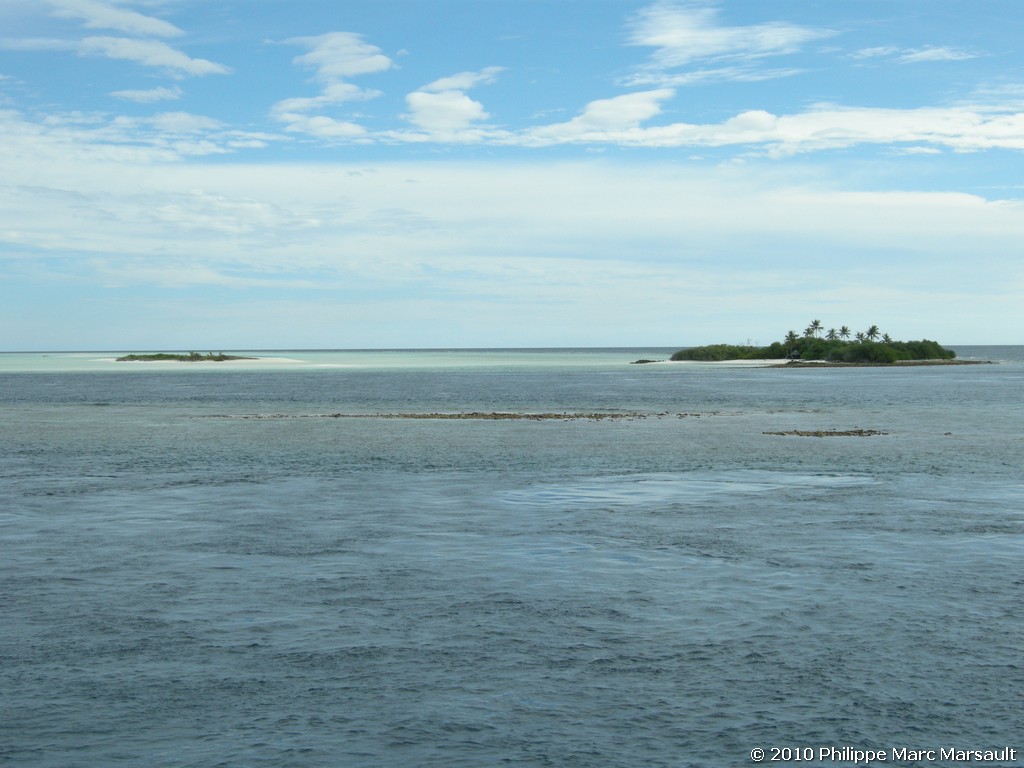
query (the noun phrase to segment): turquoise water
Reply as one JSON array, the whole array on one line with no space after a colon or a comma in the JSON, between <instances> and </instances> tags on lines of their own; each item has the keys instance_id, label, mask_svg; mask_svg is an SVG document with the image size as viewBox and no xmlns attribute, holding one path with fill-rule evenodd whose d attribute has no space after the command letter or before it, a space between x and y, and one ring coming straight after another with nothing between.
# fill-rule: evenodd
<instances>
[{"instance_id":1,"label":"turquoise water","mask_svg":"<svg viewBox=\"0 0 1024 768\"><path fill-rule=\"evenodd\" d=\"M958 348L959 356L1001 360L1000 364L933 368L788 370L708 365L628 365L637 358L665 358L670 350L256 352L281 360L206 366L113 363L114 353L0 355L0 691L0 761L19 766L726 766L748 764L755 747L1020 749L1024 565L1024 347ZM474 412L567 413L565 420L411 419L403 415ZM870 437L802 437L768 432L856 429L884 432Z\"/></svg>"},{"instance_id":2,"label":"turquoise water","mask_svg":"<svg viewBox=\"0 0 1024 768\"><path fill-rule=\"evenodd\" d=\"M637 359L667 360L675 349L663 348L636 349L543 349L531 350L509 349L479 350L258 350L226 351L231 355L257 358L201 364L204 372L249 370L278 371L304 371L316 369L382 370L413 369L520 368L582 367L593 368L614 366ZM126 351L95 352L0 353L0 372L122 372L185 371L200 364L183 365L175 361L117 361L118 357L131 353ZM186 355L190 350L171 351Z\"/></svg>"}]
</instances>

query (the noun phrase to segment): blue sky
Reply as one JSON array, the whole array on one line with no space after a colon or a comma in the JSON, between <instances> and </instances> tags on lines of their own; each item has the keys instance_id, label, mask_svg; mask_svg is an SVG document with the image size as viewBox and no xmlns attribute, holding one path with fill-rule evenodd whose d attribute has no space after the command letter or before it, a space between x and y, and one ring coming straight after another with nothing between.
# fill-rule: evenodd
<instances>
[{"instance_id":1,"label":"blue sky","mask_svg":"<svg viewBox=\"0 0 1024 768\"><path fill-rule=\"evenodd\" d=\"M1016 0L630 2L622 0L0 0L0 350L321 348L689 345L722 341L767 343L816 319L857 329L876 324L896 338L933 338L945 343L1024 343L1024 55L1019 44L1024 4Z\"/></svg>"}]
</instances>

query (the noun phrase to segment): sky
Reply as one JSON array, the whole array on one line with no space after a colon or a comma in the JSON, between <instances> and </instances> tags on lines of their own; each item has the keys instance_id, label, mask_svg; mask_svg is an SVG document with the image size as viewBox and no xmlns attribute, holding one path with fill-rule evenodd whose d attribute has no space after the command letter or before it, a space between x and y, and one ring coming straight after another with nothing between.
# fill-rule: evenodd
<instances>
[{"instance_id":1,"label":"sky","mask_svg":"<svg viewBox=\"0 0 1024 768\"><path fill-rule=\"evenodd\" d=\"M767 344L820 319L825 328L876 326L896 339L930 338L945 344L1024 344L1024 3L1019 0L639 0L0 0L0 351L85 350L685 346L718 342Z\"/></svg>"}]
</instances>

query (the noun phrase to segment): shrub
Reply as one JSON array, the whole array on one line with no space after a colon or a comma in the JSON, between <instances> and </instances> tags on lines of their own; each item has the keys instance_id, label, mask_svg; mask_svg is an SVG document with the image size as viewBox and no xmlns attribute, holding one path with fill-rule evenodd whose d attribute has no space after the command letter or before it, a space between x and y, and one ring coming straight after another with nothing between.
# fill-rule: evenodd
<instances>
[{"instance_id":1,"label":"shrub","mask_svg":"<svg viewBox=\"0 0 1024 768\"><path fill-rule=\"evenodd\" d=\"M956 353L930 340L902 342L898 341L851 341L806 336L787 342L777 341L766 347L742 345L717 344L683 349L673 354L671 360L683 360L713 362L735 359L784 359L794 350L805 360L823 360L839 362L884 364L907 360L954 359Z\"/></svg>"}]
</instances>

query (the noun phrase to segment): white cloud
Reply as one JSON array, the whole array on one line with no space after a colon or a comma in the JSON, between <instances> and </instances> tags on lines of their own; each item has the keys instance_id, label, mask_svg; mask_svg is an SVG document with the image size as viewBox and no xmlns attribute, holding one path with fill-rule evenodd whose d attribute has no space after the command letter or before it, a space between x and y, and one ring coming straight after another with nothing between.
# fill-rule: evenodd
<instances>
[{"instance_id":1,"label":"white cloud","mask_svg":"<svg viewBox=\"0 0 1024 768\"><path fill-rule=\"evenodd\" d=\"M309 48L309 52L295 58L294 62L302 66L315 69L319 79L329 82L334 82L354 76L386 71L392 67L393 62L376 47L364 41L362 35L348 32L334 32L318 36L292 38L285 42Z\"/></svg>"},{"instance_id":2,"label":"white cloud","mask_svg":"<svg viewBox=\"0 0 1024 768\"><path fill-rule=\"evenodd\" d=\"M633 86L655 84L667 87L673 87L720 82L758 82L795 76L806 71L799 68L770 68L762 67L754 68L743 66L706 68L676 73L656 72L638 73L631 76L627 82Z\"/></svg>"},{"instance_id":3,"label":"white cloud","mask_svg":"<svg viewBox=\"0 0 1024 768\"><path fill-rule=\"evenodd\" d=\"M1011 255L1024 235L1024 207L964 194L846 191L808 172L779 171L765 165L734 169L700 169L672 163L384 163L376 165L233 165L229 174L221 166L190 163L132 168L76 158L66 146L67 155L41 169L27 159L6 161L0 205L7 219L0 239L33 263L35 274L66 280L70 270L86 285L138 285L138 302L151 300L144 287L203 283L246 289L247 302L260 303L259 287L313 289L304 301L364 306L350 318L363 331L385 304L414 333L415 305L429 301L446 333L473 318L528 316L530 324L556 327L558 314L575 319L565 327L594 332L587 344L627 322L655 334L679 326L676 313L708 332L698 318L719 308L755 307L774 323L779 308L805 302L804 281L792 281L794 272L836 287L827 300L885 319L894 308L941 304L935 299L967 277L977 300L993 301L1020 272ZM276 321L268 314L249 328L258 337ZM366 336L340 339L335 343L376 344ZM927 330L948 339L949 329L932 324ZM945 302L955 324L957 303ZM968 248L970 264L959 257Z\"/></svg>"},{"instance_id":4,"label":"white cloud","mask_svg":"<svg viewBox=\"0 0 1024 768\"><path fill-rule=\"evenodd\" d=\"M432 132L441 132L456 131L470 126L473 122L487 119L489 116L480 103L472 99L464 93L457 91L427 92L417 91L407 95L406 99L410 110L409 120L420 127Z\"/></svg>"},{"instance_id":5,"label":"white cloud","mask_svg":"<svg viewBox=\"0 0 1024 768\"><path fill-rule=\"evenodd\" d=\"M585 127L598 129L632 127L661 113L661 102L674 96L672 89L659 89L650 91L627 94L607 99L597 100L589 103L583 113L572 122Z\"/></svg>"},{"instance_id":6,"label":"white cloud","mask_svg":"<svg viewBox=\"0 0 1024 768\"><path fill-rule=\"evenodd\" d=\"M801 152L824 148L852 146L859 144L897 144L918 143L949 148L960 151L971 151L989 148L1024 149L1024 114L972 108L926 108L906 110L869 108L847 108L824 107L802 114L778 117L774 125L766 126L759 136L755 133L749 139L775 145L783 151Z\"/></svg>"},{"instance_id":7,"label":"white cloud","mask_svg":"<svg viewBox=\"0 0 1024 768\"><path fill-rule=\"evenodd\" d=\"M466 91L478 85L493 83L496 77L505 68L493 66L477 72L463 72L450 76L441 78L419 89L427 92Z\"/></svg>"},{"instance_id":8,"label":"white cloud","mask_svg":"<svg viewBox=\"0 0 1024 768\"><path fill-rule=\"evenodd\" d=\"M299 97L286 99L276 103L272 108L272 113L276 118L285 122L291 122L298 119L300 114L319 110L327 106L349 102L371 99L380 95L379 91L363 89L348 83L334 83L325 87L321 94L315 97Z\"/></svg>"},{"instance_id":9,"label":"white cloud","mask_svg":"<svg viewBox=\"0 0 1024 768\"><path fill-rule=\"evenodd\" d=\"M661 102L673 97L675 92L671 89L664 88L650 91L633 93L590 102L580 115L565 123L539 127L528 132L527 143L555 143L579 141L588 141L622 140L624 132L638 135L640 123L661 113Z\"/></svg>"},{"instance_id":10,"label":"white cloud","mask_svg":"<svg viewBox=\"0 0 1024 768\"><path fill-rule=\"evenodd\" d=\"M224 128L223 123L212 118L178 111L159 114L145 118L118 118L119 121L127 121L126 124L139 123L148 125L165 134L188 134L205 133Z\"/></svg>"},{"instance_id":11,"label":"white cloud","mask_svg":"<svg viewBox=\"0 0 1024 768\"><path fill-rule=\"evenodd\" d=\"M990 102L915 109L889 109L821 104L801 113L777 114L764 110L747 110L720 122L647 124L662 113L662 105L676 94L669 87L637 92L589 102L579 115L566 122L510 130L479 123L489 117L482 104L460 91L417 91L407 96L413 130L372 131L348 118L317 113L330 105L371 98L377 94L342 82L327 86L319 97L288 99L276 104L272 114L290 133L301 133L334 143L449 142L531 147L567 144L678 148L738 148L743 152L779 157L835 149L871 145L905 153L972 152L993 149L1024 150L1024 110L1016 94L1003 104L993 97ZM137 154L162 159L229 152L242 148L259 147L281 138L267 134L232 130L218 122L173 112L144 120L83 113L55 114L34 123L11 110L0 124L4 135L32 135L75 144L79 154ZM159 94L141 93L147 100Z\"/></svg>"},{"instance_id":12,"label":"white cloud","mask_svg":"<svg viewBox=\"0 0 1024 768\"><path fill-rule=\"evenodd\" d=\"M169 100L177 100L181 98L183 91L179 88L155 87L155 88L143 90L123 90L111 92L111 95L125 100L146 104Z\"/></svg>"},{"instance_id":13,"label":"white cloud","mask_svg":"<svg viewBox=\"0 0 1024 768\"><path fill-rule=\"evenodd\" d=\"M231 69L225 65L198 58L194 58L153 37L174 37L184 34L179 28L167 22L96 0L47 0L55 7L54 16L83 19L85 28L116 29L133 37L103 36L88 36L78 41L52 38L0 39L0 48L11 50L66 50L75 51L82 55L92 55L135 62L144 66L166 69L172 76L219 74L231 73ZM174 97L155 89L151 91L123 91L115 94L122 98L144 102Z\"/></svg>"},{"instance_id":14,"label":"white cloud","mask_svg":"<svg viewBox=\"0 0 1024 768\"><path fill-rule=\"evenodd\" d=\"M640 11L633 20L629 40L630 44L655 48L651 64L630 81L635 84L659 82L658 76L668 70L692 64L697 61L732 62L733 71L750 69L754 62L765 57L795 53L805 44L834 35L831 30L797 25L784 22L771 22L742 26L731 26L720 23L718 9L705 3L660 2Z\"/></svg>"},{"instance_id":15,"label":"white cloud","mask_svg":"<svg viewBox=\"0 0 1024 768\"><path fill-rule=\"evenodd\" d=\"M232 151L231 138L237 136L219 121L204 116L181 112L168 112L145 117L133 117L119 116L95 131L95 138L114 146L135 144L148 145L157 150L170 151L175 158L193 157L226 154Z\"/></svg>"},{"instance_id":16,"label":"white cloud","mask_svg":"<svg viewBox=\"0 0 1024 768\"><path fill-rule=\"evenodd\" d=\"M977 105L985 105L990 111L997 112L1024 111L1024 84L1016 83L1012 84L1002 83L1000 84L982 84L978 86L970 97L962 102L961 106L968 109L982 109L986 108Z\"/></svg>"},{"instance_id":17,"label":"white cloud","mask_svg":"<svg viewBox=\"0 0 1024 768\"><path fill-rule=\"evenodd\" d=\"M54 15L59 17L84 19L86 28L114 29L128 34L159 37L173 37L183 35L183 31L171 23L95 0L49 0L50 4L56 7Z\"/></svg>"},{"instance_id":18,"label":"white cloud","mask_svg":"<svg viewBox=\"0 0 1024 768\"><path fill-rule=\"evenodd\" d=\"M146 66L163 68L172 72L192 75L223 74L230 73L230 68L204 59L194 59L160 41L112 37L87 37L78 44L77 48L81 53L101 55L109 58L133 61Z\"/></svg>"},{"instance_id":19,"label":"white cloud","mask_svg":"<svg viewBox=\"0 0 1024 768\"><path fill-rule=\"evenodd\" d=\"M0 162L17 163L20 158L29 158L40 166L52 163L59 165L65 162L113 162L131 165L172 162L188 157L229 153L239 149L261 147L278 138L268 134L235 130L214 119L184 112L169 112L146 117L135 117L77 113L51 114L40 120L30 120L14 110L0 110L0 132L6 139L0 146Z\"/></svg>"},{"instance_id":20,"label":"white cloud","mask_svg":"<svg viewBox=\"0 0 1024 768\"><path fill-rule=\"evenodd\" d=\"M279 119L287 124L285 130L300 133L319 138L331 140L360 138L367 135L367 129L355 123L323 116L310 116L291 113L281 115Z\"/></svg>"},{"instance_id":21,"label":"white cloud","mask_svg":"<svg viewBox=\"0 0 1024 768\"><path fill-rule=\"evenodd\" d=\"M711 147L744 146L763 149L777 156L869 144L884 145L920 144L962 151L974 151L993 148L1024 149L1024 113L1013 110L985 107L928 108L904 110L823 105L806 112L787 115L776 115L763 110L752 110L738 114L720 123L704 124L675 123L661 126L642 127L640 121L657 114L658 102L673 95L666 89L594 102L578 117L567 123L536 128L519 136L515 141L527 144L576 143L613 143L623 145L658 147Z\"/></svg>"},{"instance_id":22,"label":"white cloud","mask_svg":"<svg viewBox=\"0 0 1024 768\"><path fill-rule=\"evenodd\" d=\"M313 97L295 97L282 100L273 105L270 111L274 119L286 125L285 130L332 141L363 137L367 132L365 128L349 120L340 120L332 116L308 114L331 106L376 98L380 95L380 91L360 88L344 80L351 77L385 71L393 67L393 62L376 47L364 41L361 35L347 32L334 32L318 36L293 38L285 42L309 48L309 52L294 58L294 64L316 69L316 78L324 83L321 93Z\"/></svg>"},{"instance_id":23,"label":"white cloud","mask_svg":"<svg viewBox=\"0 0 1024 768\"><path fill-rule=\"evenodd\" d=\"M469 97L464 91L481 84L491 84L502 67L489 67L479 72L464 72L438 79L407 95L406 99L410 112L407 118L415 125L430 132L449 135L465 130L474 123L490 118L481 103Z\"/></svg>"},{"instance_id":24,"label":"white cloud","mask_svg":"<svg viewBox=\"0 0 1024 768\"><path fill-rule=\"evenodd\" d=\"M899 53L902 50L893 46L878 46L861 49L853 53L852 57L858 59L866 59L892 56Z\"/></svg>"},{"instance_id":25,"label":"white cloud","mask_svg":"<svg viewBox=\"0 0 1024 768\"><path fill-rule=\"evenodd\" d=\"M962 49L938 46L928 46L921 48L910 49L891 46L876 47L861 49L852 54L853 59L893 58L902 63L916 63L946 61L959 61L977 58L979 54Z\"/></svg>"},{"instance_id":26,"label":"white cloud","mask_svg":"<svg viewBox=\"0 0 1024 768\"><path fill-rule=\"evenodd\" d=\"M959 61L977 58L977 54L965 50L946 47L929 46L924 48L907 51L900 56L901 62L910 63L945 61Z\"/></svg>"}]
</instances>

